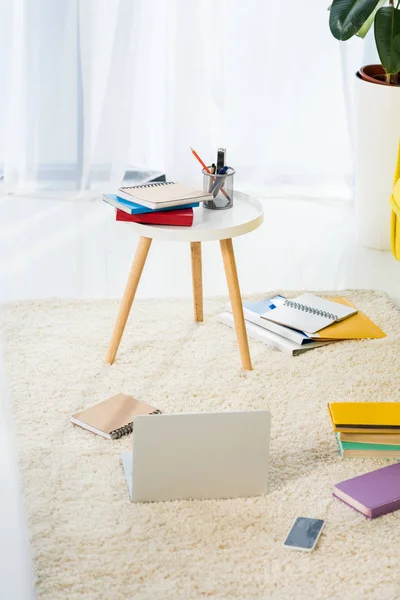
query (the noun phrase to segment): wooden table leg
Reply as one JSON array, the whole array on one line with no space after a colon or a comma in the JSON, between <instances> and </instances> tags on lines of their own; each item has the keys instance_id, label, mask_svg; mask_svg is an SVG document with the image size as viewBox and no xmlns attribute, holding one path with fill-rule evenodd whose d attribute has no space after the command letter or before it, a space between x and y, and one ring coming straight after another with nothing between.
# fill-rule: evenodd
<instances>
[{"instance_id":1,"label":"wooden table leg","mask_svg":"<svg viewBox=\"0 0 400 600\"><path fill-rule=\"evenodd\" d=\"M192 275L193 294L194 310L194 318L196 322L203 322L203 300L202 277L202 265L201 242L191 242L191 253Z\"/></svg>"},{"instance_id":2,"label":"wooden table leg","mask_svg":"<svg viewBox=\"0 0 400 600\"><path fill-rule=\"evenodd\" d=\"M228 239L220 240L220 244L221 248L225 271L234 320L237 338L242 361L242 365L245 370L252 370L252 367L244 318L242 303L236 266L232 240Z\"/></svg>"},{"instance_id":3,"label":"wooden table leg","mask_svg":"<svg viewBox=\"0 0 400 600\"><path fill-rule=\"evenodd\" d=\"M110 364L114 362L123 333L136 292L145 263L150 247L152 240L151 238L141 237L137 248L121 303L106 357L106 362Z\"/></svg>"}]
</instances>

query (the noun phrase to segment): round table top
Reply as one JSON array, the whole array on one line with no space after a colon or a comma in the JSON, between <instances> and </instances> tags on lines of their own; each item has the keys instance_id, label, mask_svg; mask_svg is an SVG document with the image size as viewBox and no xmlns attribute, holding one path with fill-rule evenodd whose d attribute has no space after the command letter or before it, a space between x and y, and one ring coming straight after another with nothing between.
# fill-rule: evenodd
<instances>
[{"instance_id":1,"label":"round table top","mask_svg":"<svg viewBox=\"0 0 400 600\"><path fill-rule=\"evenodd\" d=\"M130 223L140 236L154 239L191 242L212 241L236 237L251 232L260 226L263 221L263 210L260 202L246 194L234 191L233 208L222 210L214 210L205 208L201 205L194 209L194 219L192 227L173 226L151 225L136 223Z\"/></svg>"}]
</instances>

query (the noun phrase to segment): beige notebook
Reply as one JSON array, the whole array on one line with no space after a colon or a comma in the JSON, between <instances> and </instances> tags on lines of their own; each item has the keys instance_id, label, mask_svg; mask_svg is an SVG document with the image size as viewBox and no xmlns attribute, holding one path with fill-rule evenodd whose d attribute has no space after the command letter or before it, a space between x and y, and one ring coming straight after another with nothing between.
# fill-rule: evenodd
<instances>
[{"instance_id":1,"label":"beige notebook","mask_svg":"<svg viewBox=\"0 0 400 600\"><path fill-rule=\"evenodd\" d=\"M136 400L131 396L121 393L111 397L75 414L71 418L72 423L104 437L108 439L117 439L132 432L134 418L139 415L145 415L160 414L161 411L143 402Z\"/></svg>"},{"instance_id":2,"label":"beige notebook","mask_svg":"<svg viewBox=\"0 0 400 600\"><path fill-rule=\"evenodd\" d=\"M147 184L135 186L123 186L118 189L117 196L125 200L133 202L147 207L153 209L165 208L201 202L212 198L212 194L180 183L168 182L155 182Z\"/></svg>"}]
</instances>

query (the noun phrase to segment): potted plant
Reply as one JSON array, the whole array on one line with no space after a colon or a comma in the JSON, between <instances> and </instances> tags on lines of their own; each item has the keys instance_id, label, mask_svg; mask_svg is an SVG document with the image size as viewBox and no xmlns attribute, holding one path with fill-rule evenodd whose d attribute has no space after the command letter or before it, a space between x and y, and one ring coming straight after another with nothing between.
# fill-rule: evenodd
<instances>
[{"instance_id":1,"label":"potted plant","mask_svg":"<svg viewBox=\"0 0 400 600\"><path fill-rule=\"evenodd\" d=\"M356 150L355 165L356 175L355 196L357 220L357 239L363 245L382 250L390 250L390 217L391 211L388 200L392 188L400 131L400 0L333 0L330 7L329 24L331 32L336 39L345 41L356 35L363 39L373 25L376 45L381 64L362 66L356 75Z\"/></svg>"}]
</instances>

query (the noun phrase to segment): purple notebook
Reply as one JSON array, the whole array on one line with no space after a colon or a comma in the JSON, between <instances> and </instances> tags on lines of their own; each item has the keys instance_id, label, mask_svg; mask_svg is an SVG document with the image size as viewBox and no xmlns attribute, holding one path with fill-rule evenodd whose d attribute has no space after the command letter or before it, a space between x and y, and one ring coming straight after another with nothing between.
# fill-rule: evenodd
<instances>
[{"instance_id":1,"label":"purple notebook","mask_svg":"<svg viewBox=\"0 0 400 600\"><path fill-rule=\"evenodd\" d=\"M334 486L334 496L338 498L368 517L373 518L392 512L400 508L400 463L396 463L380 469L344 481Z\"/></svg>"}]
</instances>

